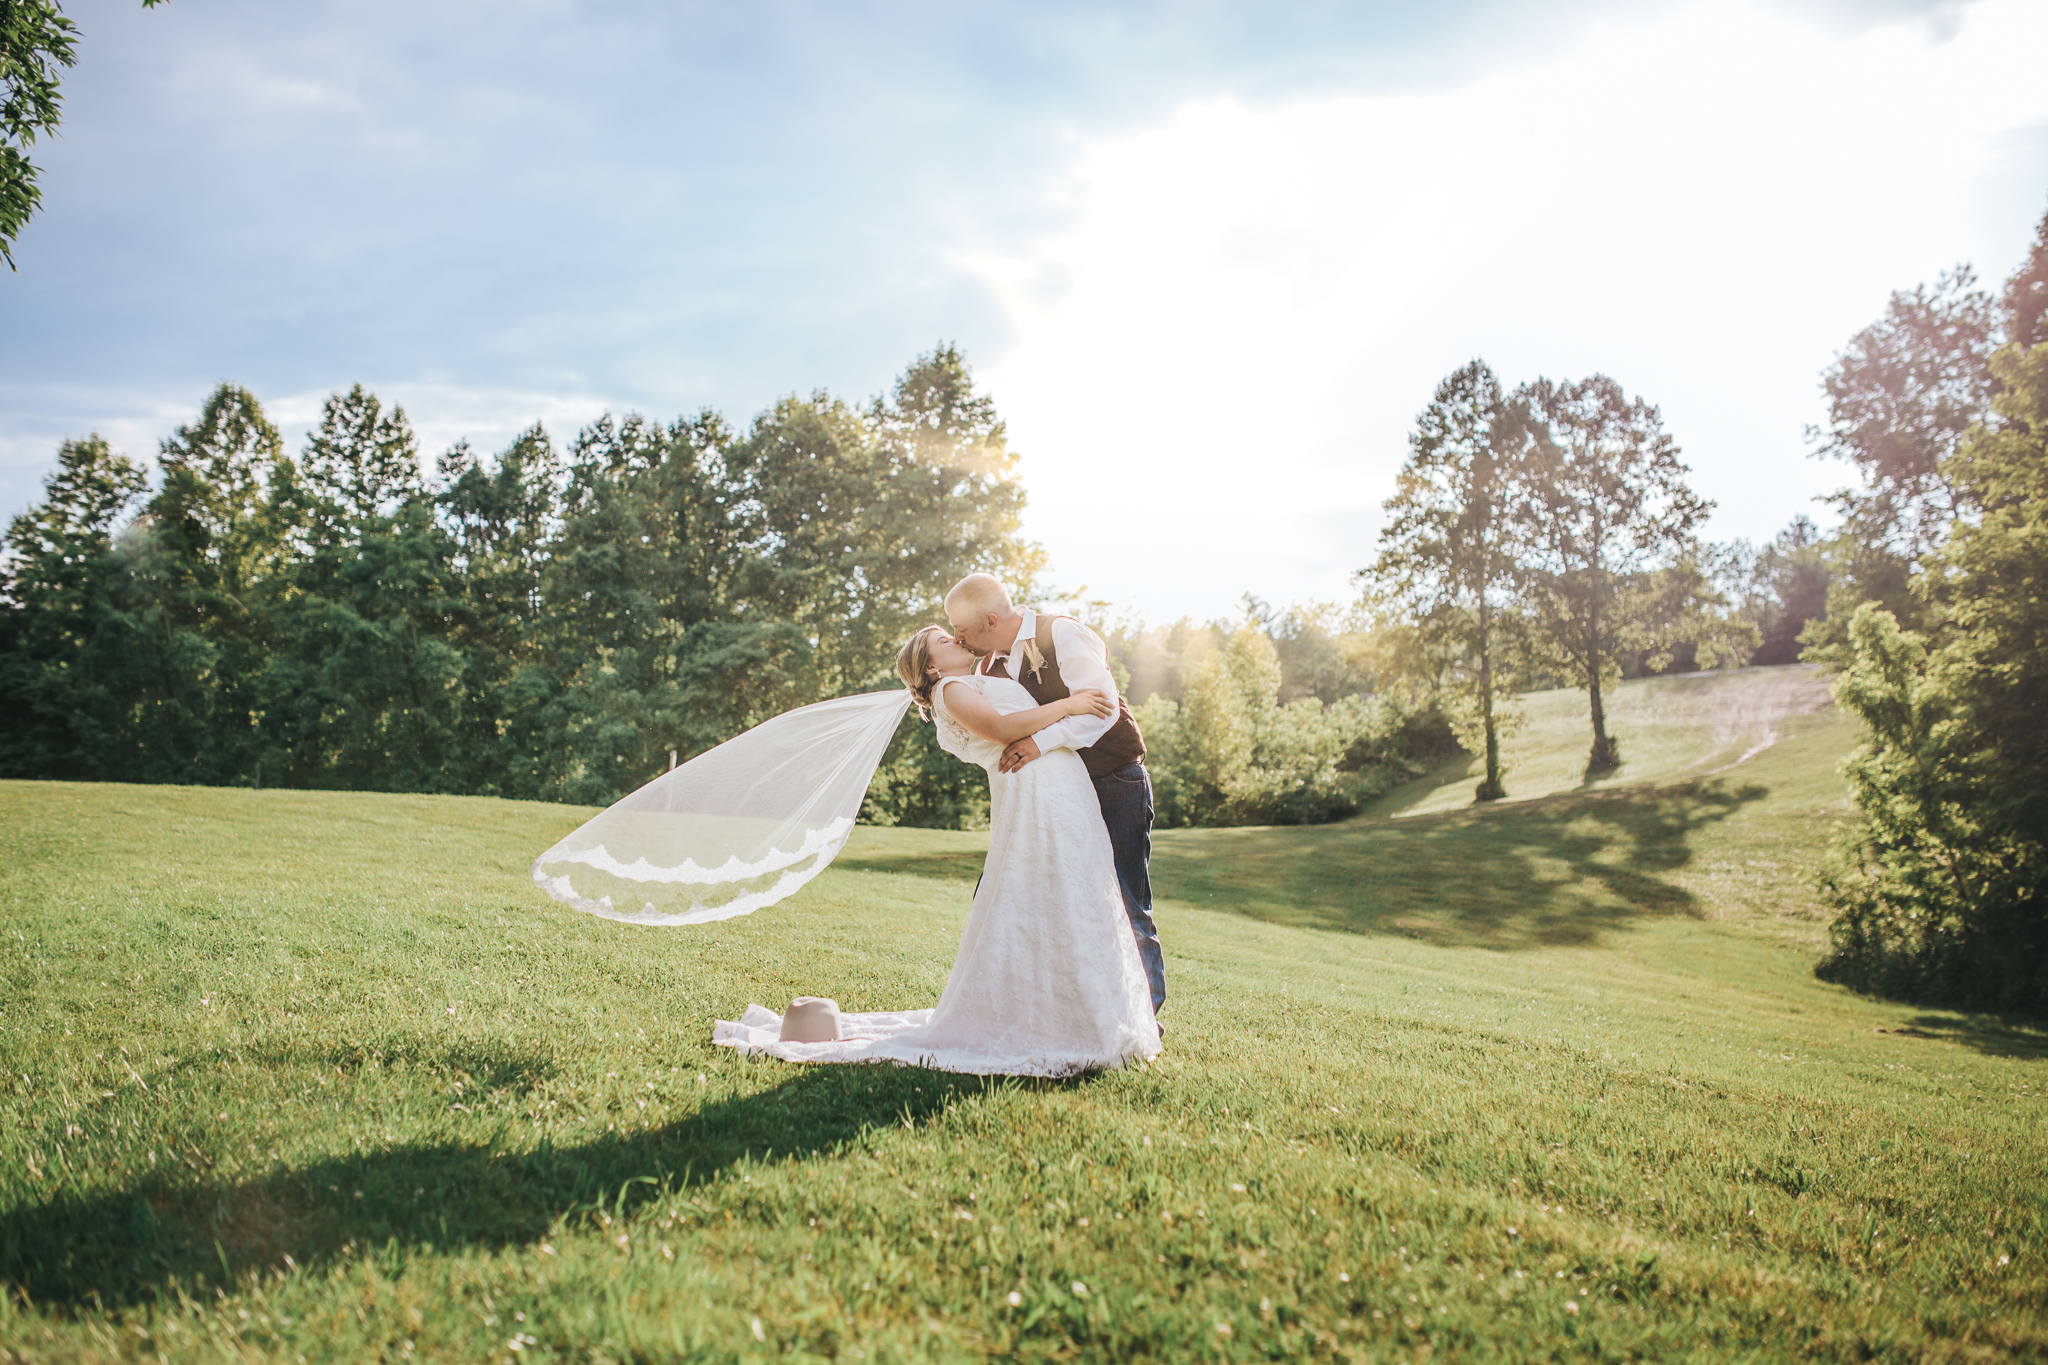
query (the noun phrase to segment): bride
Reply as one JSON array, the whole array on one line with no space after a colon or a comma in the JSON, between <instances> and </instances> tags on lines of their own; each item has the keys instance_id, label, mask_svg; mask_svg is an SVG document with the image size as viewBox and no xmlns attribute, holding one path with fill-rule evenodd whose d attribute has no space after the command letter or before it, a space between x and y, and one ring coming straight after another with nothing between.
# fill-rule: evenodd
<instances>
[{"instance_id":1,"label":"bride","mask_svg":"<svg viewBox=\"0 0 2048 1365\"><path fill-rule=\"evenodd\" d=\"M740 1021L718 1023L713 1042L803 1063L893 1061L965 1073L1064 1076L1158 1055L1160 1045L1149 990L1122 904L1109 841L1092 784L1080 756L1061 747L1007 775L996 768L1006 745L1070 714L1106 714L1110 701L1098 692L1081 692L1043 707L1015 680L975 674L973 655L939 626L920 630L901 648L897 668L922 714L936 721L938 742L951 754L988 770L991 793L990 845L953 969L935 1009L840 1016L837 1041L780 1041L781 1016L754 1004Z\"/></svg>"}]
</instances>

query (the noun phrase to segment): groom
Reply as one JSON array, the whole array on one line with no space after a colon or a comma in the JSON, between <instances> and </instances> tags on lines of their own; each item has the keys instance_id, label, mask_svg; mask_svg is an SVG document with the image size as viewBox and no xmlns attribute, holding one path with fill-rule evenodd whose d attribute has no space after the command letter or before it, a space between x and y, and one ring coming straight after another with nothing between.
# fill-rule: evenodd
<instances>
[{"instance_id":1,"label":"groom","mask_svg":"<svg viewBox=\"0 0 2048 1365\"><path fill-rule=\"evenodd\" d=\"M1123 902L1145 971L1155 1015L1166 1000L1163 959L1151 906L1148 865L1153 802L1142 736L1109 671L1102 639L1072 617L1046 616L1013 605L1001 582L987 573L974 573L957 583L944 600L949 623L958 641L981 660L981 673L1017 680L1042 705L1090 688L1117 700L1114 719L1087 714L1068 717L1008 746L998 765L1001 772L1014 772L1049 749L1067 747L1078 753L1092 779L1111 844Z\"/></svg>"}]
</instances>

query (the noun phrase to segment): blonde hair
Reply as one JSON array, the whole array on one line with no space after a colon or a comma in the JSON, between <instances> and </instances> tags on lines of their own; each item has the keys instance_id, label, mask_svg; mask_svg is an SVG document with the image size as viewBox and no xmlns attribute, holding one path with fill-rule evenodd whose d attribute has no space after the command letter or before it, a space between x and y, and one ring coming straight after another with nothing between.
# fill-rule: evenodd
<instances>
[{"instance_id":1,"label":"blonde hair","mask_svg":"<svg viewBox=\"0 0 2048 1365\"><path fill-rule=\"evenodd\" d=\"M922 628L907 640L899 652L896 663L899 675L910 692L922 718L929 721L932 716L932 693L937 681L931 671L934 666L929 637L935 632L944 633L945 628L934 625Z\"/></svg>"}]
</instances>

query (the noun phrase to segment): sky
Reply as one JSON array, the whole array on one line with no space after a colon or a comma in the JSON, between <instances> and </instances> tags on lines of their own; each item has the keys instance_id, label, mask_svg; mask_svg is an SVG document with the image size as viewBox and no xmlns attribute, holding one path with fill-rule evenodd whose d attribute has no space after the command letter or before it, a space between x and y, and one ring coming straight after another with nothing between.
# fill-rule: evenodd
<instances>
[{"instance_id":1,"label":"sky","mask_svg":"<svg viewBox=\"0 0 2048 1365\"><path fill-rule=\"evenodd\" d=\"M59 138L38 146L46 204L0 281L0 516L31 504L61 439L95 431L144 458L225 378L254 389L297 447L327 393L359 381L407 409L430 456L459 438L493 449L537 419L563 440L605 410L669 417L711 406L740 422L791 391L872 396L938 341L958 343L1005 418L1054 583L1147 622L1227 616L1247 591L1275 603L1349 600L1415 420L1439 379L1476 355L1509 383L1603 372L1658 406L1715 511L1708 535L1765 541L1847 475L1805 454L1824 366L1889 296L1968 261L1994 286L2018 263L2048 202L2048 6L2029 0L1317 3L571 3L567 0L170 0L71 0L83 36Z\"/></svg>"}]
</instances>

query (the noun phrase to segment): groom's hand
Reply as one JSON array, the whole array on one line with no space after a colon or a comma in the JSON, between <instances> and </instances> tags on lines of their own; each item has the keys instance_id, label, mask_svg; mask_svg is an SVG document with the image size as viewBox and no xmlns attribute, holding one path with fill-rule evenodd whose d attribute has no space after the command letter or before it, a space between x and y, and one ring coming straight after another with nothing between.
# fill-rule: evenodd
<instances>
[{"instance_id":1,"label":"groom's hand","mask_svg":"<svg viewBox=\"0 0 2048 1365\"><path fill-rule=\"evenodd\" d=\"M1041 752L1035 738L1027 736L1012 742L1006 747L999 761L999 771L1005 773L1014 773L1027 763L1039 757Z\"/></svg>"}]
</instances>

